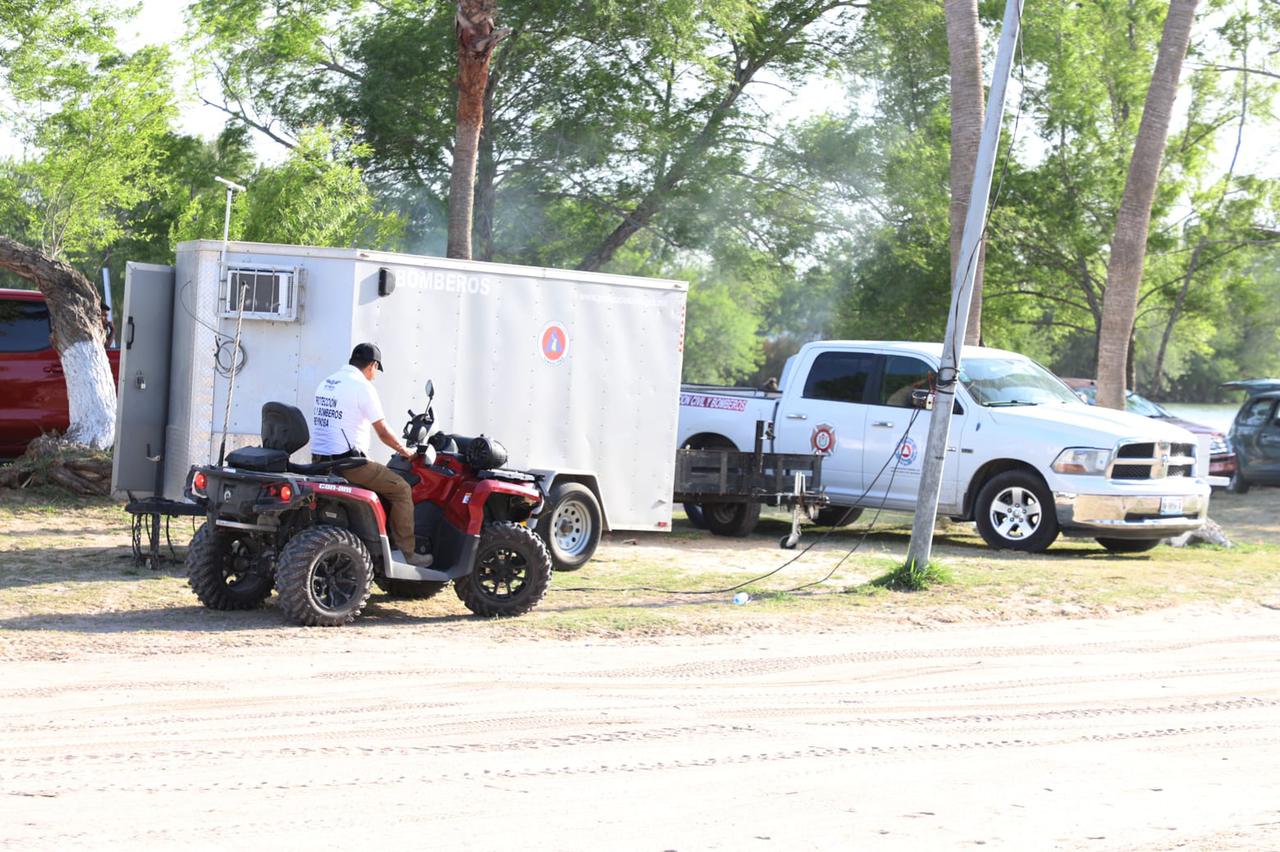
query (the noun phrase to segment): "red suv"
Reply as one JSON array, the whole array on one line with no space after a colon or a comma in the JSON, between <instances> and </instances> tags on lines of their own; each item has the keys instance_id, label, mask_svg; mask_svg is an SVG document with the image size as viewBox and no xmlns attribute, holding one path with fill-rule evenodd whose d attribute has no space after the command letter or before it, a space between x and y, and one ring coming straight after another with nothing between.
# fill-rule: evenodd
<instances>
[{"instance_id":1,"label":"red suv","mask_svg":"<svg viewBox=\"0 0 1280 852\"><path fill-rule=\"evenodd\" d=\"M50 340L51 327L48 309L42 294L37 291L0 288L0 458L20 456L30 441L45 432L66 430L70 423L65 382L60 359ZM108 348L108 356L114 376L118 378L119 348Z\"/></svg>"}]
</instances>

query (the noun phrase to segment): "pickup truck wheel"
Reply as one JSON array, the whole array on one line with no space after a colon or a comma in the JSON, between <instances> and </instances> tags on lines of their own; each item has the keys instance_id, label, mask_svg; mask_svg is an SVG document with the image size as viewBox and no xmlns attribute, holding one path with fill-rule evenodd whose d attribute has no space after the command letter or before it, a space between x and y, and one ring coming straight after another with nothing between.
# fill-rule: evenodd
<instances>
[{"instance_id":1,"label":"pickup truck wheel","mask_svg":"<svg viewBox=\"0 0 1280 852\"><path fill-rule=\"evenodd\" d=\"M979 493L975 507L975 520L978 531L989 546L1036 553L1043 552L1056 540L1059 530L1052 496L1039 476L1022 470L1012 470L999 474L986 483Z\"/></svg>"},{"instance_id":2,"label":"pickup truck wheel","mask_svg":"<svg viewBox=\"0 0 1280 852\"><path fill-rule=\"evenodd\" d=\"M850 525L857 521L863 513L863 509L854 507L840 507L830 506L818 510L811 515L811 519L816 525L830 527L841 527Z\"/></svg>"},{"instance_id":3,"label":"pickup truck wheel","mask_svg":"<svg viewBox=\"0 0 1280 852\"><path fill-rule=\"evenodd\" d=\"M186 567L189 584L202 604L208 608L218 610L245 610L257 608L271 595L273 578L263 563L260 544L250 537L234 531L223 531L206 521L195 534L189 546L186 558Z\"/></svg>"},{"instance_id":4,"label":"pickup truck wheel","mask_svg":"<svg viewBox=\"0 0 1280 852\"><path fill-rule=\"evenodd\" d=\"M707 525L703 508L700 504L694 503L683 503L682 506L686 514L690 524L697 529L707 529Z\"/></svg>"},{"instance_id":5,"label":"pickup truck wheel","mask_svg":"<svg viewBox=\"0 0 1280 852\"><path fill-rule=\"evenodd\" d=\"M753 532L758 522L761 509L760 503L709 503L702 506L708 528L713 534L728 537L747 537Z\"/></svg>"},{"instance_id":6,"label":"pickup truck wheel","mask_svg":"<svg viewBox=\"0 0 1280 852\"><path fill-rule=\"evenodd\" d=\"M537 533L543 539L551 556L555 571L576 571L590 560L598 546L602 532L602 512L593 492L585 486L575 482L565 482L554 487L537 525Z\"/></svg>"},{"instance_id":7,"label":"pickup truck wheel","mask_svg":"<svg viewBox=\"0 0 1280 852\"><path fill-rule=\"evenodd\" d=\"M1161 543L1159 539L1149 540L1116 539L1111 538L1095 538L1097 542L1108 551L1114 553L1138 553L1150 551Z\"/></svg>"},{"instance_id":8,"label":"pickup truck wheel","mask_svg":"<svg viewBox=\"0 0 1280 852\"><path fill-rule=\"evenodd\" d=\"M1243 475L1237 466L1230 479L1226 490L1231 493L1241 495L1245 494L1251 489L1251 484Z\"/></svg>"}]
</instances>

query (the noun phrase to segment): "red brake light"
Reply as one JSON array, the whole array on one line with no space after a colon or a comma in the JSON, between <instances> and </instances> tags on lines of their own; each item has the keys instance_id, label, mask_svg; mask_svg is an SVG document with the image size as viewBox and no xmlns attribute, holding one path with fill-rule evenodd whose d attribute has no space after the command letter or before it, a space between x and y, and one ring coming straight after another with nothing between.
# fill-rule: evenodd
<instances>
[{"instance_id":1,"label":"red brake light","mask_svg":"<svg viewBox=\"0 0 1280 852\"><path fill-rule=\"evenodd\" d=\"M202 472L197 471L193 476L192 485L192 491L203 495L207 484L207 476Z\"/></svg>"},{"instance_id":2,"label":"red brake light","mask_svg":"<svg viewBox=\"0 0 1280 852\"><path fill-rule=\"evenodd\" d=\"M291 501L293 494L292 488L288 484L280 485L279 492L279 496L280 500L287 503Z\"/></svg>"}]
</instances>

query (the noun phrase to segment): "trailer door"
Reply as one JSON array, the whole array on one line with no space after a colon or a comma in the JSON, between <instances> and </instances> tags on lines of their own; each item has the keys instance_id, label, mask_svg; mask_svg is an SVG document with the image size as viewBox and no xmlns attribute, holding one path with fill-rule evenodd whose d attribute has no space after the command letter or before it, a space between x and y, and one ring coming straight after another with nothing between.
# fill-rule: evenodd
<instances>
[{"instance_id":1,"label":"trailer door","mask_svg":"<svg viewBox=\"0 0 1280 852\"><path fill-rule=\"evenodd\" d=\"M126 268L123 324L120 330L121 345L112 492L131 492L138 496L161 493L168 405L175 276L173 267L129 262Z\"/></svg>"}]
</instances>

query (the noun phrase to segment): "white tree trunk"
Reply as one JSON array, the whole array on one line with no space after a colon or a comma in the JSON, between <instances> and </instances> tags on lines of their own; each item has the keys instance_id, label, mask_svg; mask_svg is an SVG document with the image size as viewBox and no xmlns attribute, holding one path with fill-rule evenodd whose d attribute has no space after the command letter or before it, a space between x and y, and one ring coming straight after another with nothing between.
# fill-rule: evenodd
<instances>
[{"instance_id":1,"label":"white tree trunk","mask_svg":"<svg viewBox=\"0 0 1280 852\"><path fill-rule=\"evenodd\" d=\"M66 382L71 426L66 436L72 442L103 450L111 448L114 440L116 391L106 351L93 341L81 341L66 348L61 354Z\"/></svg>"}]
</instances>

